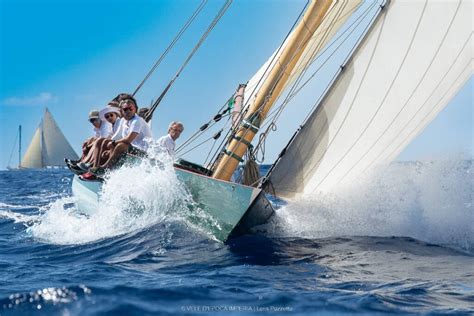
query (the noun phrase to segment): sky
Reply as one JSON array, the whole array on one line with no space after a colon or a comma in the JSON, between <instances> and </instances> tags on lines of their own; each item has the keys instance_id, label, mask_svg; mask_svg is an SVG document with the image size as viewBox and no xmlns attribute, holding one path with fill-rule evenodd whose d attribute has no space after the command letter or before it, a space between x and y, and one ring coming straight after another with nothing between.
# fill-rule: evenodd
<instances>
[{"instance_id":1,"label":"sky","mask_svg":"<svg viewBox=\"0 0 474 316\"><path fill-rule=\"evenodd\" d=\"M47 106L74 149L79 153L83 140L92 135L92 129L86 118L90 109L100 109L119 92L132 92L198 5L201 0L96 0L0 0L0 126L1 138L0 169L6 168L13 149L11 165L17 165L17 155L14 146L18 125L22 124L24 152ZM258 69L279 45L305 4L304 0L243 0L234 2L203 44L166 96L155 114L152 127L155 138L165 134L171 120L180 120L186 125L180 141L189 137L204 123L215 115L217 111L234 92L238 84L246 82ZM472 158L474 154L473 135L473 107L472 103L473 79L471 78L460 92L428 127L399 155L398 160L432 160L460 154ZM189 29L137 95L139 106L146 106L157 97L176 72L224 2L223 0L211 0ZM265 162L270 164L282 148L275 142L269 142ZM199 148L185 156L190 160L200 162L208 152ZM290 111L286 118L297 125L300 118ZM290 130L277 137L284 142L294 131Z\"/></svg>"}]
</instances>

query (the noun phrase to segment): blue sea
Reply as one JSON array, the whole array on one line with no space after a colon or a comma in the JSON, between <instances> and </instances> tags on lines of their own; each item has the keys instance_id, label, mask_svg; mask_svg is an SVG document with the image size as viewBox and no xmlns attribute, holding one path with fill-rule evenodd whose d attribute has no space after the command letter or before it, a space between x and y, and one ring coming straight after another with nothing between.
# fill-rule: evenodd
<instances>
[{"instance_id":1,"label":"blue sea","mask_svg":"<svg viewBox=\"0 0 474 316\"><path fill-rule=\"evenodd\" d=\"M165 179L155 180L162 184L158 189L136 170L118 175L108 192L109 200L93 216L85 216L75 205L71 190L72 175L65 169L0 171L0 315L229 315L270 315L421 314L473 315L474 311L474 226L472 161L454 161L397 163L378 171L370 177L331 193L321 193L281 206L268 224L256 228L254 233L233 239L224 245L207 233L187 222L185 210L178 209L182 204L172 202L183 197ZM139 199L143 208L138 214L129 211Z\"/></svg>"}]
</instances>

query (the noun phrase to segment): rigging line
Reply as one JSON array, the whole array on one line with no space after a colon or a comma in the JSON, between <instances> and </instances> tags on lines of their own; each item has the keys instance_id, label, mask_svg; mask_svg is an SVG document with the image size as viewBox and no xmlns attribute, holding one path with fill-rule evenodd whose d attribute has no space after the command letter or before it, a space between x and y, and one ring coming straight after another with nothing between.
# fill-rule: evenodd
<instances>
[{"instance_id":1,"label":"rigging line","mask_svg":"<svg viewBox=\"0 0 474 316\"><path fill-rule=\"evenodd\" d=\"M9 157L8 164L6 165L10 166L10 165L12 158L16 145L19 135L19 133L16 133L16 135L13 146L11 152L10 156Z\"/></svg>"},{"instance_id":2,"label":"rigging line","mask_svg":"<svg viewBox=\"0 0 474 316\"><path fill-rule=\"evenodd\" d=\"M179 146L176 152L178 152L185 148L193 142L200 137L207 131L212 127L218 123L218 122L211 120L213 121L210 121L209 125L205 130L196 132L192 137L192 140L191 138L186 141L186 142ZM231 115L227 114L221 117L221 119L229 116Z\"/></svg>"},{"instance_id":3,"label":"rigging line","mask_svg":"<svg viewBox=\"0 0 474 316\"><path fill-rule=\"evenodd\" d=\"M282 48L284 43L291 33L297 23L304 12L309 2L308 1L295 22L280 46L270 62L267 67L265 71L260 78L258 82L255 86L251 94L252 96L255 91L265 75L275 59L277 57L279 52ZM279 76L271 90L272 90L269 94L270 96L273 90L276 86L283 75L287 67L293 60L297 55L298 52L308 43L312 36L310 36L306 42L300 44L293 55L289 62L285 66L280 73ZM248 103L251 98L248 98L243 107L245 109L244 112L245 114L248 110ZM247 134L250 128L246 128L242 136L240 137L244 138ZM254 113L257 114L263 110L263 105ZM335 8L332 6L329 12ZM325 18L329 15L327 13L324 18ZM220 151L220 148L217 150ZM244 117L244 115L241 116Z\"/></svg>"},{"instance_id":4,"label":"rigging line","mask_svg":"<svg viewBox=\"0 0 474 316\"><path fill-rule=\"evenodd\" d=\"M352 107L354 101L360 91L362 85L371 65L373 59L377 50L378 45L383 29L384 31L384 26L386 18L386 14L383 15L382 25L377 36L376 42L373 49L372 53L369 59L368 63L354 97L351 106ZM347 118L348 113L347 112L341 124L325 150L321 155L320 159L314 164L316 165L320 162L323 156L327 151L340 131L341 127L344 123ZM374 16L373 20L378 16L381 11L381 8ZM308 170L307 174L313 172L314 167ZM362 40L358 42L354 47L359 46ZM348 59L352 57L352 53L348 55ZM362 36L363 39L367 33L365 33ZM366 27L368 28L373 24L371 24ZM339 74L343 71L340 70ZM332 83L333 86L336 83ZM350 108L349 110L348 112L350 112Z\"/></svg>"},{"instance_id":5,"label":"rigging line","mask_svg":"<svg viewBox=\"0 0 474 316\"><path fill-rule=\"evenodd\" d=\"M274 54L271 60L268 65L250 94L250 96L254 96L254 94L261 82L272 66L277 63L279 58L280 58L279 53L282 49L286 41L303 15L310 1L308 0L295 21L287 34ZM238 124L236 124L236 128L235 133L239 128L240 124L245 117L249 109L249 102L251 98L249 96L245 102L242 107L244 110L242 114L239 118ZM273 88L274 88L281 77L283 75L284 71L280 73L280 78L276 82ZM244 133L242 137L245 137L248 131L248 127ZM262 111L262 105L256 113ZM289 63L290 62L294 59L290 59Z\"/></svg>"},{"instance_id":6,"label":"rigging line","mask_svg":"<svg viewBox=\"0 0 474 316\"><path fill-rule=\"evenodd\" d=\"M206 31L202 36L191 52L183 63L178 71L165 89L149 110L145 118L147 122L152 118L153 113L156 109L177 78L178 78L191 59L207 37L221 18L232 3L232 0L226 0L226 1L213 20Z\"/></svg>"},{"instance_id":7,"label":"rigging line","mask_svg":"<svg viewBox=\"0 0 474 316\"><path fill-rule=\"evenodd\" d=\"M462 53L470 42L472 36L472 32L471 34L468 38L459 52L456 57L451 64L448 70L443 76L440 80L437 85L432 91L424 103L404 126L401 130L405 130L410 124L413 120L428 103L428 102L432 96L436 93L443 82L443 81L452 69L456 63ZM368 167L369 167L385 153L388 147L388 145L375 159ZM398 150L398 149L403 143L407 138L406 137L404 141L403 142L399 144L400 145L388 155L385 157L388 157Z\"/></svg>"},{"instance_id":8,"label":"rigging line","mask_svg":"<svg viewBox=\"0 0 474 316\"><path fill-rule=\"evenodd\" d=\"M309 68L309 65L311 61L317 53L318 48L320 48L325 41L329 34L332 30L336 21L337 21L342 14L348 2L347 1L342 5L341 5L329 24L329 25L325 30L323 35L318 41L314 41L311 46L309 50L313 50L313 46L317 46L313 52L312 55L304 65L302 70L293 84L282 103L277 109L275 116L272 118L271 122L265 131L261 135L259 142L255 148L255 152L260 149L264 150L264 143L271 129L275 131L276 129L276 122L279 118L290 101L289 97L299 84ZM306 59L306 56L302 57ZM308 53L308 50L305 51Z\"/></svg>"},{"instance_id":9,"label":"rigging line","mask_svg":"<svg viewBox=\"0 0 474 316\"><path fill-rule=\"evenodd\" d=\"M329 45L326 49L333 45L339 39L347 32L347 35L342 41L335 49L307 80L295 91L291 95L291 90L287 95L287 96L281 105L274 110L269 116L270 118L272 115L279 116L274 119L275 122L281 114L284 108L314 77L318 73L345 42L349 37L357 28L368 14L373 7L375 6L376 2L374 2L371 6L366 9L355 21L344 30L342 34ZM318 100L309 111L308 115L304 118L303 122L306 122L307 120L319 103L320 97ZM314 61L314 60L306 66L307 70ZM329 85L331 85L337 73L333 77ZM353 50L354 46L349 53L350 56ZM371 22L367 25L370 26ZM324 92L320 95L323 96ZM365 34L365 31L362 33ZM324 90L327 91L327 88Z\"/></svg>"},{"instance_id":10,"label":"rigging line","mask_svg":"<svg viewBox=\"0 0 474 316\"><path fill-rule=\"evenodd\" d=\"M323 183L327 178L334 170L347 156L365 134L374 121L385 102L401 72L405 65L408 56L413 46L414 41L417 36L419 28L423 19L427 6L428 0L426 0L420 17L418 21L414 32L411 38L409 45L401 62L398 68L396 73L391 82L375 112L372 116L369 121L353 143L345 152L341 158L334 164L326 175L320 180L316 186L317 187ZM347 114L352 111L352 105ZM354 102L351 104L354 104L355 100L354 98Z\"/></svg>"},{"instance_id":11,"label":"rigging line","mask_svg":"<svg viewBox=\"0 0 474 316\"><path fill-rule=\"evenodd\" d=\"M344 68L351 59L352 59L355 52L361 45L365 38L366 39L370 29L374 27L374 23L381 15L381 13L389 2L389 0L386 0L383 5L379 5L379 9L375 12L373 16L361 34L359 38L355 43L343 62L341 67L338 72L334 73L333 77L330 82L326 87L324 91L318 98L313 106L313 109L305 119L299 129L297 129L287 144L282 151L282 153L286 151L289 146L294 142L300 132L302 127L306 125L308 120L315 114L316 117L317 113L313 113L314 110L319 111L318 106L322 103L336 83L336 82L341 75ZM268 180L271 174L281 159L284 156L280 153L277 159L272 165L268 171L265 177ZM327 127L326 123L317 134L318 135ZM312 173L314 168L312 168L305 174ZM366 11L366 15L364 15L364 19L368 15L368 11ZM359 22L356 27L361 23ZM385 20L385 14L384 17Z\"/></svg>"},{"instance_id":12,"label":"rigging line","mask_svg":"<svg viewBox=\"0 0 474 316\"><path fill-rule=\"evenodd\" d=\"M288 66L311 39L315 33L313 33L306 41L299 44L295 51L293 55L280 72L279 75L267 97L267 101L270 95L272 95L273 91L280 81L281 78L285 73ZM278 53L282 48L285 42L287 37L290 35L292 30L290 30L286 37L268 65L264 73L260 78L258 82L255 86L253 92L252 90L251 96L253 94L275 59L278 55L278 60L279 58ZM245 109L244 113L247 113L248 109L248 103L250 99L249 97L243 107ZM296 24L299 20L305 9L308 4L308 2L300 14L299 18L295 22L292 28L293 29ZM333 5L323 19L327 18L335 6ZM254 113L259 114L263 109L265 103ZM246 136L250 128L246 128L243 133L242 138ZM275 63L279 61L277 60Z\"/></svg>"},{"instance_id":13,"label":"rigging line","mask_svg":"<svg viewBox=\"0 0 474 316\"><path fill-rule=\"evenodd\" d=\"M300 87L290 96L290 100L300 92L319 72L326 64L337 51L345 42L356 30L357 28L364 20L377 3L375 2L370 6L337 38L327 47L325 51L331 46L335 44L346 32L348 32L346 36L330 55L326 59ZM373 20L377 15L379 11L377 11L375 15L372 17L372 21L368 24L362 34L362 37L370 26ZM306 121L313 111L317 107L318 103L316 103L303 121ZM351 49L349 56L350 56L355 46L357 46L357 42ZM311 62L310 66L317 60L321 57L319 57Z\"/></svg>"},{"instance_id":14,"label":"rigging line","mask_svg":"<svg viewBox=\"0 0 474 316\"><path fill-rule=\"evenodd\" d=\"M346 31L345 29L342 34L341 34L336 38L327 46L320 52L315 53L314 52L312 57L308 60L309 65L313 64L316 60L320 60L319 59L325 52L329 50L334 43L335 42L340 38L343 36ZM330 26L332 26L347 16L352 14L355 10L356 8L360 6L360 3L358 4L348 10L340 19L338 19L332 23L330 23ZM328 36L330 29L329 27L323 30ZM345 3L344 7L341 6L341 8L344 8L347 4L346 0L344 3ZM343 13L344 9L342 9L340 13L341 14ZM324 40L318 43L323 44ZM349 28L355 23L353 23L347 28ZM319 54L316 58L314 57ZM372 3L371 8L373 5Z\"/></svg>"},{"instance_id":15,"label":"rigging line","mask_svg":"<svg viewBox=\"0 0 474 316\"><path fill-rule=\"evenodd\" d=\"M161 55L149 71L145 77L140 83L132 94L133 97L140 90L143 85L148 79L160 64L164 58L169 52L192 23L202 10L206 4L208 0L203 0L200 4L196 9L192 15L183 26L177 34L173 40Z\"/></svg>"},{"instance_id":16,"label":"rigging line","mask_svg":"<svg viewBox=\"0 0 474 316\"><path fill-rule=\"evenodd\" d=\"M213 139L213 136L212 136L207 139L203 141L197 145L180 155L179 158L183 156L193 150L207 142L212 139Z\"/></svg>"},{"instance_id":17,"label":"rigging line","mask_svg":"<svg viewBox=\"0 0 474 316\"><path fill-rule=\"evenodd\" d=\"M289 64L291 64L301 50L306 47L306 46L313 38L315 34L319 31L319 26L318 29L313 32L311 36L304 42L300 43L293 55L284 67L279 75L279 77L275 82L269 94L270 97L273 92L273 90L279 82L284 73L286 73L286 68L287 68ZM320 27L332 13L336 5L332 5L331 7L323 18L323 19L320 24ZM333 43L330 43L332 44L327 47L326 47L320 55L326 51L331 47ZM351 9L350 12L352 12L360 5L357 5ZM327 32L329 28L329 27L325 29L322 29L323 32ZM319 57L312 61L311 62L311 63L318 59ZM338 38L343 35L342 33ZM322 40L320 43L324 42ZM344 15L345 16L348 14Z\"/></svg>"},{"instance_id":18,"label":"rigging line","mask_svg":"<svg viewBox=\"0 0 474 316\"><path fill-rule=\"evenodd\" d=\"M419 80L417 85L414 88L406 101L396 115L382 133L375 141L358 160L352 166L343 176L338 182L339 184L346 177L361 160L365 158L368 153L369 153L385 134L389 130L415 94L415 93L423 82L430 69L438 55L445 41L450 30L459 11L460 6L462 1L460 1L452 18L447 28L435 53L431 59L429 64L425 70L422 76Z\"/></svg>"},{"instance_id":19,"label":"rigging line","mask_svg":"<svg viewBox=\"0 0 474 316\"><path fill-rule=\"evenodd\" d=\"M305 68L308 68L336 43L342 37L347 34L347 35L342 41L326 59L306 81L290 96L290 92L280 106L284 106L284 102L290 102L292 98L298 94L314 77L331 58L348 38L354 32L371 10L377 4L375 2L370 6L356 19L336 38L327 46L325 48L318 57L310 62ZM316 103L304 120L305 121L312 112L318 103ZM276 108L270 115L274 114L279 108ZM352 10L354 10L355 6Z\"/></svg>"},{"instance_id":20,"label":"rigging line","mask_svg":"<svg viewBox=\"0 0 474 316\"><path fill-rule=\"evenodd\" d=\"M274 61L277 57L279 53L282 49L284 44L288 38L303 15L310 1L311 0L308 0L305 5L300 12L289 31L281 43L268 65L250 94L250 96L254 95L255 92L257 88L265 76L272 65ZM249 105L250 98L248 98L245 102L241 108L246 109Z\"/></svg>"},{"instance_id":21,"label":"rigging line","mask_svg":"<svg viewBox=\"0 0 474 316\"><path fill-rule=\"evenodd\" d=\"M326 51L344 35L347 33L347 35L335 49L326 59L300 87L289 97L289 102L313 79L326 64L337 51L354 32L357 28L369 14L371 9L376 5L375 1L371 6L366 9L351 25L327 47L324 51ZM303 121L304 122L307 120L319 103L317 101L307 115ZM309 68L312 64L321 57L318 57L308 65ZM371 24L370 22L362 34L365 34L365 32ZM350 54L353 50L353 49L357 44L352 47Z\"/></svg>"},{"instance_id":22,"label":"rigging line","mask_svg":"<svg viewBox=\"0 0 474 316\"><path fill-rule=\"evenodd\" d=\"M179 146L177 150L184 146L189 142L191 142L191 139L195 137L197 134L205 132L198 129L198 131L197 131L186 140L183 144ZM218 111L219 114L226 106L230 100L230 97L226 102ZM205 123L206 124L210 124L215 120L213 119L210 120ZM207 128L206 128L207 130L210 126ZM222 117L224 117L223 115Z\"/></svg>"}]
</instances>

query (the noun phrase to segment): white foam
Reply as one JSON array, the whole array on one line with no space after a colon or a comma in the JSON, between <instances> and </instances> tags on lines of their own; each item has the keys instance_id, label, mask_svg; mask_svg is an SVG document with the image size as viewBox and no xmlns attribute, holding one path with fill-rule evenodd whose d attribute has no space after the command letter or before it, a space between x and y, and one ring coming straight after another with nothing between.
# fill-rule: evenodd
<instances>
[{"instance_id":1,"label":"white foam","mask_svg":"<svg viewBox=\"0 0 474 316\"><path fill-rule=\"evenodd\" d=\"M396 163L379 170L359 181L328 194L317 193L312 196L293 202L277 211L277 215L269 226L270 233L285 236L307 237L313 238L349 235L388 236L408 236L428 242L453 245L466 249L474 249L474 213L472 201L473 193L472 160L457 159L432 162Z\"/></svg>"},{"instance_id":2,"label":"white foam","mask_svg":"<svg viewBox=\"0 0 474 316\"><path fill-rule=\"evenodd\" d=\"M159 165L152 165L149 160L144 160L139 164L121 167L109 175L103 187L98 210L89 216L80 215L80 211L75 207L65 210L65 206L75 201L70 197L57 200L46 207L38 222L32 226L28 230L34 237L45 242L56 244L79 244L91 242L145 228L164 221L182 220L189 208L193 203L189 195L177 178L170 160L161 156Z\"/></svg>"}]
</instances>

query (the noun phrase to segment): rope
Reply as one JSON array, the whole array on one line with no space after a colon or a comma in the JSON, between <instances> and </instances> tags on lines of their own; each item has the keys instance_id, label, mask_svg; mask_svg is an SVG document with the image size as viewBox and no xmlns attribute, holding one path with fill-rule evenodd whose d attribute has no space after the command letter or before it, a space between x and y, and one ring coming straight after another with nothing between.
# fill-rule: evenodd
<instances>
[{"instance_id":1,"label":"rope","mask_svg":"<svg viewBox=\"0 0 474 316\"><path fill-rule=\"evenodd\" d=\"M207 0L203 0L185 24L180 30L173 40L163 53L161 55L157 61L150 70L145 77L140 83L135 90L132 95L133 97L138 92L143 85L148 79L160 64L161 62L180 38L185 31L186 31L194 20L199 14L207 3Z\"/></svg>"},{"instance_id":2,"label":"rope","mask_svg":"<svg viewBox=\"0 0 474 316\"><path fill-rule=\"evenodd\" d=\"M19 133L17 133L15 138L14 142L9 158L7 166L11 166L10 165L12 158L16 145L19 135Z\"/></svg>"},{"instance_id":3,"label":"rope","mask_svg":"<svg viewBox=\"0 0 474 316\"><path fill-rule=\"evenodd\" d=\"M263 79L273 63L278 54L283 47L283 45L301 18L307 7L310 1L307 2L300 12L300 13L285 37L281 43L277 51L265 70L257 83L251 93L252 96L260 83ZM244 109L240 116L239 115L239 120L234 129L230 129L212 157L212 162L219 157L219 153L223 151L222 150L225 145L226 140L230 139L229 135L230 136L236 133L245 115L248 111L248 103L250 99L249 97L245 102L242 107ZM248 127L243 136L244 138L248 131Z\"/></svg>"},{"instance_id":4,"label":"rope","mask_svg":"<svg viewBox=\"0 0 474 316\"><path fill-rule=\"evenodd\" d=\"M293 98L310 80L308 80L295 92L296 89L309 68L318 58L314 59L315 53L310 57L290 89L281 105L277 107L267 116L272 120L266 122L270 122L266 130L260 135L265 135L260 137L259 142L255 147L255 151L262 150L262 159L264 159L265 143L267 137L270 131L276 131L276 123L285 108ZM353 27L358 20L368 12L370 8L374 6L373 4L346 29L334 40L324 49L320 56L325 52L346 33L352 28L352 31L351 31L341 43L326 59L322 64L312 75L310 78L311 80L335 53L355 29ZM344 11L347 2L342 6L339 9L332 19L330 25L334 25L338 20ZM320 47L332 29L331 27L328 27L319 41L313 43L312 46ZM262 127L266 125L265 122ZM310 113L314 110L312 109Z\"/></svg>"},{"instance_id":5,"label":"rope","mask_svg":"<svg viewBox=\"0 0 474 316\"><path fill-rule=\"evenodd\" d=\"M326 87L324 91L312 107L299 129L294 133L290 140L282 151L277 159L267 173L264 182L269 183L269 177L276 165L284 154L286 150L294 140L301 129L327 93L334 83L338 76L342 71L344 66L351 57L371 25L373 25L374 21L379 14L383 9L382 5L379 10L375 13L367 25L359 38L348 53L346 58L338 72L334 74L334 75L330 82ZM316 71L304 82L302 86L291 95L288 101L300 92L303 87L311 81L324 65L342 45L357 28L359 26L375 5L375 3L368 8L335 40L323 51L325 51L335 43L340 38L353 26L354 27L343 40ZM310 63L312 63L318 59L316 59Z\"/></svg>"},{"instance_id":6,"label":"rope","mask_svg":"<svg viewBox=\"0 0 474 316\"><path fill-rule=\"evenodd\" d=\"M160 96L155 102L148 112L145 118L147 122L151 120L153 113L159 105L161 101L164 97L175 81L180 75L191 59L207 37L224 14L229 7L233 0L227 0L222 7L214 19L211 23L206 31L202 36L180 68L174 77L165 89Z\"/></svg>"}]
</instances>

